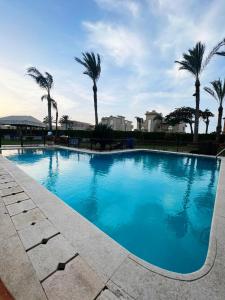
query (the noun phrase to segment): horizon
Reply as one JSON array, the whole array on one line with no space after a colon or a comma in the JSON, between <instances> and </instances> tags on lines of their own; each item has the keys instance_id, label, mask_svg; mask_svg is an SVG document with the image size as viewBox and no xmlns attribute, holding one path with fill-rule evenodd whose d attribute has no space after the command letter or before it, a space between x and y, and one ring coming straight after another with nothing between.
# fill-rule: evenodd
<instances>
[{"instance_id":1,"label":"horizon","mask_svg":"<svg viewBox=\"0 0 225 300\"><path fill-rule=\"evenodd\" d=\"M98 105L99 121L103 117L122 115L136 127L135 116L144 117L146 112L154 110L165 115L178 107L185 106L195 107L194 90L194 78L184 71L178 71L178 66L173 62L182 58L182 53L191 48L199 41L206 43L206 55L220 41L225 37L224 17L225 13L225 2L221 0L212 1L204 0L199 3L193 0L189 1L182 0L172 3L168 0L98 0L70 1L65 4L59 0L41 0L37 3L26 0L15 2L0 0L0 8L1 14L0 23L2 44L0 48L0 97L2 101L0 117L11 115L30 115L42 121L47 114L47 103L41 101L41 97L44 93L31 78L25 75L28 67L35 66L42 72L47 71L53 75L54 81L52 96L58 103L59 116L68 115L73 120L94 124L94 110L91 79L83 74L83 68L75 61L74 57L81 57L81 52L92 51L101 55L102 61L102 70L98 85ZM215 131L217 120L217 102L202 89L213 80L225 78L225 58L217 56L213 58L201 77L201 94L200 109L204 110L207 108L215 114L210 123L209 132ZM204 132L205 124L200 120L200 132Z\"/></svg>"}]
</instances>

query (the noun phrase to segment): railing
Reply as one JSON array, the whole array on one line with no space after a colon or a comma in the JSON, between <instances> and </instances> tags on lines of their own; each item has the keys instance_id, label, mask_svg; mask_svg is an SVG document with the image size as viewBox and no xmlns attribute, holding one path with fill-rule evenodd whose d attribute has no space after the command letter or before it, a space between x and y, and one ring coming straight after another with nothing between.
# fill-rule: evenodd
<instances>
[{"instance_id":1,"label":"railing","mask_svg":"<svg viewBox=\"0 0 225 300\"><path fill-rule=\"evenodd\" d=\"M224 148L215 156L217 157L222 154L225 150L225 148Z\"/></svg>"},{"instance_id":2,"label":"railing","mask_svg":"<svg viewBox=\"0 0 225 300\"><path fill-rule=\"evenodd\" d=\"M33 135L26 135L16 136L4 138L2 137L4 136L0 135L0 148L3 146L19 146L23 147L30 146L45 145L46 143L46 139L45 135L41 136Z\"/></svg>"}]
</instances>

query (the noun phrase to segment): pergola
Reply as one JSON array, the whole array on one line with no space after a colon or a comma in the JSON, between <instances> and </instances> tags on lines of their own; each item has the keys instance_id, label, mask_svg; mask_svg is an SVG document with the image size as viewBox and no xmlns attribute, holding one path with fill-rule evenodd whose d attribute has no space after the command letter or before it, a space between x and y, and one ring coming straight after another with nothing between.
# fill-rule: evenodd
<instances>
[{"instance_id":1,"label":"pergola","mask_svg":"<svg viewBox=\"0 0 225 300\"><path fill-rule=\"evenodd\" d=\"M18 127L22 128L23 127L28 127L32 128L33 127L40 128L44 128L46 127L42 122L35 118L31 116L6 116L8 117L4 117L0 118L0 125L9 125Z\"/></svg>"}]
</instances>

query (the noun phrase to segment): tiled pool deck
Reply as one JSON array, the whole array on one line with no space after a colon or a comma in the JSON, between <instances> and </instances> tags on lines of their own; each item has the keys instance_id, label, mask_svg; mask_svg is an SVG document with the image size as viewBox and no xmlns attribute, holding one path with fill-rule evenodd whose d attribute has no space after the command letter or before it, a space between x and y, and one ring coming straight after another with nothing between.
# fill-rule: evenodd
<instances>
[{"instance_id":1,"label":"tiled pool deck","mask_svg":"<svg viewBox=\"0 0 225 300\"><path fill-rule=\"evenodd\" d=\"M153 300L164 299L189 299L204 300L225 299L225 159L221 158L221 165L208 256L205 264L202 269L197 272L183 276L160 269L138 259L50 192L26 174L13 163L0 155L0 277L14 298L23 300L42 299L60 300L69 299L93 300L140 299Z\"/></svg>"}]
</instances>

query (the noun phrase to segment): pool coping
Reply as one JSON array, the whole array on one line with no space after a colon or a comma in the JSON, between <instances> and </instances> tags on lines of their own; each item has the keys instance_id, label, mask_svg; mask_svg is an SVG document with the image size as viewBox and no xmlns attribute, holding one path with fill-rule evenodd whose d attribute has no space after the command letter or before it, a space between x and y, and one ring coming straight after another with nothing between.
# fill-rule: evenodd
<instances>
[{"instance_id":1,"label":"pool coping","mask_svg":"<svg viewBox=\"0 0 225 300\"><path fill-rule=\"evenodd\" d=\"M215 213L213 215L210 231L210 236L207 254L206 259L203 265L200 269L196 271L191 273L185 274L178 273L166 270L148 262L140 258L132 253L126 249L130 258L147 269L168 278L177 280L186 281L191 281L196 280L202 277L208 273L212 268L216 257L217 245L215 235ZM68 150L77 151L83 153L106 155L120 153L128 153L144 151L145 152L161 153L178 155L196 157L201 157L213 159L219 159L221 162L221 157L217 157L206 155L181 152L178 153L173 151L154 150L152 149L128 149L124 150L104 151L101 152L92 150L88 150L63 146L56 146L56 148L64 149ZM216 208L217 198L217 192L216 195L214 209L214 213ZM221 173L219 171L219 177L217 187L218 192L218 188L220 176Z\"/></svg>"},{"instance_id":2,"label":"pool coping","mask_svg":"<svg viewBox=\"0 0 225 300\"><path fill-rule=\"evenodd\" d=\"M223 200L225 189L223 182L225 179L225 158L220 157L221 162L216 195L214 210L211 228L209 245L207 257L205 263L201 269L195 272L187 274L181 274L168 271L157 267L137 257L124 248L94 225L66 204L59 198L46 189L24 172L12 162L0 154L0 161L9 172L29 196L51 221L75 247L79 244L78 249L103 280L109 281L118 270L123 263L128 258L143 268L162 277L168 278L173 281L195 281L205 276L209 273L213 272L215 262L217 259L218 246L220 252L224 252L221 248L223 243L218 243L218 239L222 236L221 227L217 225L225 218L225 204ZM186 155L195 156L210 157L203 155L195 155L187 153L179 153L168 151L161 151L146 149L138 149L114 151L100 152L61 146L53 146L52 148L60 148L95 154L109 154L125 152L143 151L152 152L159 152ZM96 253L83 248L95 246L96 241L93 240L92 236L97 236L101 243L102 255L104 256L106 250L110 249L115 255L115 260L113 264L109 262L109 257L95 257ZM74 237L74 224L79 224L79 230L85 230L85 232L77 232L78 237ZM86 235L86 242L82 245L84 241L79 235ZM68 225L65 224L65 215L68 220ZM103 266L100 266L100 260L104 261ZM225 272L221 268L221 272L225 277ZM91 237L91 244L87 239ZM223 256L225 261L225 252ZM50 148L48 147L39 147L42 148ZM4 148L3 150L8 150Z\"/></svg>"}]
</instances>

